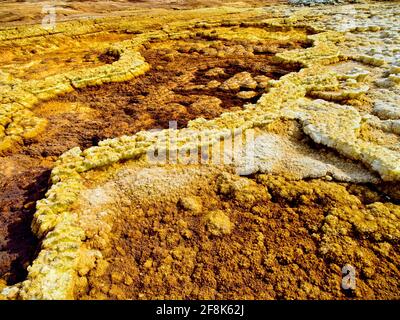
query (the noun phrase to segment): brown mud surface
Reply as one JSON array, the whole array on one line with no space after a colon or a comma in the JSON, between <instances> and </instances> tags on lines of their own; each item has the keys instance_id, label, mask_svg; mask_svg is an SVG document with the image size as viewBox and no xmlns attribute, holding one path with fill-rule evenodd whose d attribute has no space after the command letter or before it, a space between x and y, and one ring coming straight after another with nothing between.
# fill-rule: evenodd
<instances>
[{"instance_id":1,"label":"brown mud surface","mask_svg":"<svg viewBox=\"0 0 400 320\"><path fill-rule=\"evenodd\" d=\"M37 105L32 111L38 116L47 119L48 124L45 132L36 138L26 141L0 157L1 165L0 184L2 192L0 196L0 277L11 284L21 281L26 275L26 268L35 256L37 248L37 242L30 228L36 200L43 198L48 187L48 178L54 162L62 153L74 147L89 148L104 139L133 134L142 130L168 128L170 121L177 121L178 127L185 127L190 120L200 117L211 119L228 110L241 109L244 103L257 100L263 89L256 88L254 97L250 100L244 100L237 97L238 90L230 91L205 87L212 80L222 82L238 73L246 71L255 76L263 75L273 80L292 71L273 64L272 57L274 53L291 48L302 47L303 43L280 44L268 43L269 53L252 54L257 44L224 41L202 51L193 49L200 40L193 40L187 46L183 42L155 43L143 49L142 54L153 68L144 75L127 82L106 84L98 87L89 87ZM204 74L215 67L223 68L225 73L211 77ZM225 52L230 48L240 50L220 57L214 53ZM99 59L107 63L113 63L110 57L100 55ZM171 49L159 48L166 45ZM205 54L200 60L200 54Z\"/></svg>"}]
</instances>

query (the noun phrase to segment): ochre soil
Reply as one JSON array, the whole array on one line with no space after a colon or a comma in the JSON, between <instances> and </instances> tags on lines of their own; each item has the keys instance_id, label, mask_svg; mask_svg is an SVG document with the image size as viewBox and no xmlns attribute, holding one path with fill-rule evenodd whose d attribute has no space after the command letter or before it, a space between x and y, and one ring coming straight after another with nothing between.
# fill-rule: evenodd
<instances>
[{"instance_id":1,"label":"ochre soil","mask_svg":"<svg viewBox=\"0 0 400 320\"><path fill-rule=\"evenodd\" d=\"M114 1L110 0L104 1L62 1L54 0L50 3L56 7L57 21L62 21L73 20L81 18L105 16L109 17L115 16L117 20L121 16L129 14L130 11L140 9L144 10L165 9L178 9L183 10L208 7L216 7L220 6L235 7L264 6L287 3L287 0L243 0L239 1L215 0L187 0L183 1L169 0L124 0ZM14 2L10 1L0 1L2 4L2 12L0 12L0 24L5 26L18 25L41 22L44 16L40 2L36 1L32 2L18 1ZM45 5L48 2L44 1Z\"/></svg>"},{"instance_id":2,"label":"ochre soil","mask_svg":"<svg viewBox=\"0 0 400 320\"><path fill-rule=\"evenodd\" d=\"M12 46L12 42L2 43L0 47L2 54L0 57L0 63L2 70L19 79L26 80L38 80L55 75L60 74L60 69L64 73L74 70L80 69L93 68L101 65L110 64L116 60L115 57L108 55L106 49L113 43L125 40L130 39L131 35L123 33L106 33L94 35L85 35L73 38L62 35L53 38L54 46L49 48L43 39L28 38L24 44L16 47Z\"/></svg>"},{"instance_id":3,"label":"ochre soil","mask_svg":"<svg viewBox=\"0 0 400 320\"><path fill-rule=\"evenodd\" d=\"M80 278L81 287L75 292L78 299L343 299L350 298L373 299L399 299L398 282L399 272L396 265L400 252L393 244L389 257L376 249L379 245L367 239L362 239L351 231L351 236L356 239L359 250L368 253L364 258L375 266L373 272L368 273L357 258L345 258L357 271L356 290L343 290L341 286L343 265L337 260L324 258L320 251L323 221L331 208L341 208L354 204L361 199L361 207L376 201L385 201L385 197L370 186L331 182L317 179L308 181L297 181L275 176L261 175L231 181L218 173L213 173L205 180L200 174L188 188L154 199L152 195L163 190L164 184L145 185L148 196L138 195L137 191L130 191L129 201L123 197L123 187L117 187L115 192L122 197L118 202L127 204L113 216L113 228L108 248L102 250L104 259L91 273ZM219 220L220 233L215 231L206 216L219 210L224 213L229 221ZM182 183L174 180L173 186ZM119 179L116 185L122 185Z\"/></svg>"},{"instance_id":4,"label":"ochre soil","mask_svg":"<svg viewBox=\"0 0 400 320\"><path fill-rule=\"evenodd\" d=\"M146 74L128 82L107 84L100 87L89 87L40 104L33 109L35 114L48 120L46 131L39 136L13 148L0 156L0 238L0 278L11 284L23 280L26 275L26 268L35 256L38 244L30 229L33 214L35 210L35 201L42 198L48 188L48 178L54 162L62 153L76 146L85 148L95 145L103 139L133 134L139 131L160 128L168 128L169 121L176 120L179 127L185 127L190 120L200 117L209 119L215 117L228 110L240 109L245 102L236 97L236 92L228 92L217 89L194 89L194 86L205 83L204 72L215 67L224 67L227 74L216 79L222 82L238 72L247 71L255 76L262 74L274 79L291 71L272 64L272 53L289 48L297 48L305 44L293 43L282 46L271 43L272 52L241 59L236 56L229 56L222 58L215 56L199 56L198 52L159 51L158 44L151 44L141 52L153 68ZM224 46L239 45L234 43L224 42ZM200 101L196 108L192 108L192 103ZM100 57L105 63L110 63L106 57Z\"/></svg>"}]
</instances>

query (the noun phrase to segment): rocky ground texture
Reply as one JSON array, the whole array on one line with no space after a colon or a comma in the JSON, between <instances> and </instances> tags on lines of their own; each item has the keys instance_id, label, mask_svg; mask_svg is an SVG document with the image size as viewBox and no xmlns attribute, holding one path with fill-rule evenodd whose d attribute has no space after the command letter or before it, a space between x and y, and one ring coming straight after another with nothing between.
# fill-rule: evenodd
<instances>
[{"instance_id":1,"label":"rocky ground texture","mask_svg":"<svg viewBox=\"0 0 400 320\"><path fill-rule=\"evenodd\" d=\"M400 6L395 2L356 1L301 6L279 1L245 1L229 6L218 1L177 3L151 1L115 3L112 11L102 1L94 3L59 2L62 14L54 29L44 29L39 22L38 4L8 3L14 14L0 14L0 88L0 298L13 299L398 299L400 282L400 103ZM356 270L356 287L348 290L342 289L342 269L347 264Z\"/></svg>"}]
</instances>

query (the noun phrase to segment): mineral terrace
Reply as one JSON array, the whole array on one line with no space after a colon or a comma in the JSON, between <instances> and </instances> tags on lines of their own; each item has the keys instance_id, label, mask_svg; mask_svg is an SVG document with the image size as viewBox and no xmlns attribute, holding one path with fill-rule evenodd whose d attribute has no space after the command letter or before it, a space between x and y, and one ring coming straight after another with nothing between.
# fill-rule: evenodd
<instances>
[{"instance_id":1,"label":"mineral terrace","mask_svg":"<svg viewBox=\"0 0 400 320\"><path fill-rule=\"evenodd\" d=\"M0 2L0 299L400 299L400 2L385 1L207 1L93 1ZM55 25L49 28L43 25L43 4L56 6ZM342 269L345 265L355 271L355 287L344 287Z\"/></svg>"}]
</instances>

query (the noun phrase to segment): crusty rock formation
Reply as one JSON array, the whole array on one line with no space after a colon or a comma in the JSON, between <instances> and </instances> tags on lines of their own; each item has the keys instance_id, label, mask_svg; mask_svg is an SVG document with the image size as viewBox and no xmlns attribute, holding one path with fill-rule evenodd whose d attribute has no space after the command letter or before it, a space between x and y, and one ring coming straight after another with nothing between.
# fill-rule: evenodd
<instances>
[{"instance_id":1,"label":"crusty rock formation","mask_svg":"<svg viewBox=\"0 0 400 320\"><path fill-rule=\"evenodd\" d=\"M207 84L215 77L221 91L236 91L242 99L252 98L254 90L261 90L261 96L255 103L246 105L240 110L227 112L210 120L199 118L189 122L187 128L148 131L101 141L95 146L82 150L78 146L60 156L51 174L52 185L44 199L37 201L32 229L41 240L41 250L28 271L27 280L3 289L1 294L12 299L71 299L79 296L127 298L122 283L138 283L131 276L116 272L109 276L107 258L115 254L130 256L119 246L110 254L111 245L120 241L112 236L115 219L128 220L134 215L147 229L153 213L158 218L166 209L165 223L171 223L180 230L169 237L162 225L152 225L151 230L159 235L160 246L175 246L170 253L153 253L158 260L147 259L142 266L149 272L144 280L149 285L152 273L157 281L164 275L175 287L172 269L176 260L188 268L181 273L192 272L196 251L190 246L178 246L194 236L187 220L172 218L179 208L201 220L190 220L204 239L203 228L222 241L232 235L236 248L244 235L238 223L246 218L257 223L247 222L257 250L249 248L237 262L233 257L233 248L222 242L223 248L235 267L250 268L252 260L264 266L254 271L266 278L265 270L287 265L299 269L301 252L319 252L326 261L333 261L332 270L350 261L361 269L367 279L360 289L368 297L398 298L397 292L389 292L399 283L399 272L391 267L391 251L398 259L398 228L400 216L395 192L384 192L387 185L398 191L400 176L400 120L398 116L399 86L399 6L390 3L371 3L329 7L314 7L303 10L289 6L241 9L220 8L169 12L162 18L163 26L156 30L151 25L152 17L141 17L140 23L124 17L117 22L101 19L61 23L49 34L37 26L5 29L0 31L0 40L4 45L29 43L35 37L85 36L99 30L103 32L130 30L131 39L116 42L105 51L118 59L110 64L61 73L41 79L22 80L5 71L0 74L0 151L8 150L46 130L46 121L33 113L31 107L37 103L83 87L128 80L144 73L151 67L139 53L139 48L152 40L185 39L200 37L205 40L304 42L304 47L277 53L273 63L300 69L274 80L257 77L246 71L240 72L224 82L217 81L223 70L212 70L207 73ZM287 227L287 232L310 237L302 249L292 248L285 254L268 254L263 240L267 233L264 227L258 233L256 225L266 223L261 217L277 211L276 204L283 204L285 220L299 206L312 207L320 219L314 223L307 221L308 231ZM340 290L326 289L327 283L314 285L311 280L297 291L304 297L321 298L341 297ZM221 105L222 99L206 96L190 106L199 112L210 106L210 114ZM379 292L379 268L386 270L379 258L389 263L393 278ZM378 194L368 197L357 188L357 183L371 183L386 194L386 199ZM194 187L200 188L215 178L218 182L217 191L205 188L204 193L210 195L210 203L193 193ZM196 298L227 298L214 292L217 285L211 284L208 292L193 288ZM274 290L291 299L289 281ZM113 279L106 293L96 291L105 277ZM200 45L204 56L219 54L217 49ZM155 199L166 202L152 212L150 208ZM189 167L197 162L200 154L204 160L200 169ZM350 9L353 13L351 24L344 23ZM255 176L254 180L241 180L238 175ZM143 235L139 231L127 238L140 239ZM161 155L175 155L169 163ZM202 250L211 255L207 241ZM294 220L302 220L296 212Z\"/></svg>"}]
</instances>

